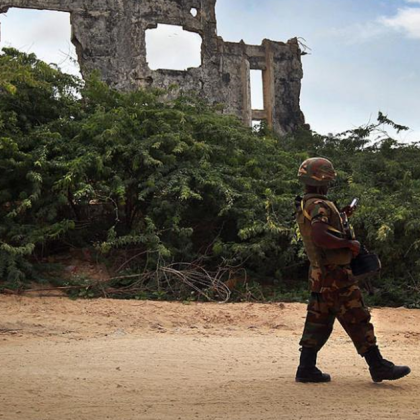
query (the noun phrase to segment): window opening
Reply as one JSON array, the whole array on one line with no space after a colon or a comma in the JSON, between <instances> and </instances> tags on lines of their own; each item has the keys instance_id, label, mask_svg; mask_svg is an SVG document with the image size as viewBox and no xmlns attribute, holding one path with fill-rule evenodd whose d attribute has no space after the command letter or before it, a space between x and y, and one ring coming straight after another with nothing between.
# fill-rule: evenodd
<instances>
[{"instance_id":1,"label":"window opening","mask_svg":"<svg viewBox=\"0 0 420 420\"><path fill-rule=\"evenodd\" d=\"M195 8L191 8L190 12L193 17L197 17L198 13L198 10Z\"/></svg>"},{"instance_id":2,"label":"window opening","mask_svg":"<svg viewBox=\"0 0 420 420\"><path fill-rule=\"evenodd\" d=\"M71 34L70 13L41 10L35 10L14 8L10 8L6 14L0 15L1 32L0 49L6 47L12 47L17 49L22 52L36 54L40 60L58 65L63 72L72 74L81 77L75 46L71 42Z\"/></svg>"},{"instance_id":3,"label":"window opening","mask_svg":"<svg viewBox=\"0 0 420 420\"><path fill-rule=\"evenodd\" d=\"M146 37L147 59L149 66L151 70L163 69L174 70L181 70L185 71L189 68L200 67L201 63L201 50L202 40L201 35L184 30L179 26L159 24L156 29L150 29L146 31Z\"/></svg>"},{"instance_id":4,"label":"window opening","mask_svg":"<svg viewBox=\"0 0 420 420\"><path fill-rule=\"evenodd\" d=\"M254 110L263 110L264 108L263 80L262 70L250 70L251 96L251 108Z\"/></svg>"}]
</instances>

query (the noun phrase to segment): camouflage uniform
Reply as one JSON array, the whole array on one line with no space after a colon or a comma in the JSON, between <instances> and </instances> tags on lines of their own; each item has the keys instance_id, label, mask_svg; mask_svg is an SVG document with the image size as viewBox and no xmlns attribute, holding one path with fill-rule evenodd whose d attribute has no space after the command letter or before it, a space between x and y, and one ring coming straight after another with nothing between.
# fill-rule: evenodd
<instances>
[{"instance_id":1,"label":"camouflage uniform","mask_svg":"<svg viewBox=\"0 0 420 420\"><path fill-rule=\"evenodd\" d=\"M334 322L337 318L353 342L358 352L363 354L376 344L373 326L370 322L371 316L363 301L360 289L357 285L349 265L352 257L351 252L348 248L333 250L328 250L316 246L312 240L311 233L313 224L322 222L328 224L331 233L344 237L345 233L339 211L332 202L324 196L315 194L306 194L302 201L302 205L297 214L297 219L307 255L311 263L309 277L312 292L309 303L307 317L302 338L300 342L301 346L319 351L327 341L332 331Z\"/></svg>"},{"instance_id":2,"label":"camouflage uniform","mask_svg":"<svg viewBox=\"0 0 420 420\"><path fill-rule=\"evenodd\" d=\"M397 366L383 358L377 346L369 312L363 302L361 291L357 285L349 265L353 257L350 248L355 248L354 235L335 205L323 195L307 193L299 203L297 219L307 255L311 264L309 276L312 290L305 327L301 341L301 354L295 380L302 383L325 383L331 381L331 376L321 371L316 366L318 352L327 341L332 331L334 322L337 318L353 341L358 351L366 360L373 381L396 380L408 375L411 371L408 366ZM306 192L325 192L337 175L332 164L328 159L317 157L305 160L298 170L298 179L306 185ZM312 238L313 230L317 223L322 223L322 227L327 229L328 233L346 241L347 247L339 249L322 248L316 245ZM339 246L344 244L330 237L331 246L334 242ZM323 228L319 235L323 234Z\"/></svg>"}]
</instances>

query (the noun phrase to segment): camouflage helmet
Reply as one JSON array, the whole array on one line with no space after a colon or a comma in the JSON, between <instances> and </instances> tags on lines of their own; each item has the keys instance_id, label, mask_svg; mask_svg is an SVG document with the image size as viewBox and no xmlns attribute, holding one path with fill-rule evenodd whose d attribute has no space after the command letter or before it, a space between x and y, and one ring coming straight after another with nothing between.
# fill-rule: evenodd
<instances>
[{"instance_id":1,"label":"camouflage helmet","mask_svg":"<svg viewBox=\"0 0 420 420\"><path fill-rule=\"evenodd\" d=\"M306 185L318 187L319 186L326 186L336 178L336 173L334 168L331 162L324 158L317 157L308 159L302 163L299 169L298 174L298 179Z\"/></svg>"}]
</instances>

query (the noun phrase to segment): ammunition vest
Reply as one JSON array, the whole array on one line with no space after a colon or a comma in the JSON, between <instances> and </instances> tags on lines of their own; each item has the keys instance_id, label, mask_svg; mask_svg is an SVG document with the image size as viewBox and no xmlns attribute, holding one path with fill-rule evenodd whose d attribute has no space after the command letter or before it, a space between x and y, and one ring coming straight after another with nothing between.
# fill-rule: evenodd
<instances>
[{"instance_id":1,"label":"ammunition vest","mask_svg":"<svg viewBox=\"0 0 420 420\"><path fill-rule=\"evenodd\" d=\"M346 238L346 234L340 213L334 203L330 201L324 196L313 194L306 194L302 200L301 205L297 212L297 220L307 256L312 266L321 268L327 265L335 265L344 266L350 264L353 257L352 253L349 248L335 249L325 249L315 245L312 239L312 219L308 210L310 206L319 201L326 205L330 209L329 225L328 229L332 235L342 238Z\"/></svg>"}]
</instances>

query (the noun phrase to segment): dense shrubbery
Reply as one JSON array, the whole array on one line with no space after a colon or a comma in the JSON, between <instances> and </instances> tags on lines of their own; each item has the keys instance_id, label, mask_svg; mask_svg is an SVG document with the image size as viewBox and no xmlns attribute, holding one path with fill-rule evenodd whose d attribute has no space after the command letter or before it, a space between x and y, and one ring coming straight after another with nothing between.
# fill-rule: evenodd
<instances>
[{"instance_id":1,"label":"dense shrubbery","mask_svg":"<svg viewBox=\"0 0 420 420\"><path fill-rule=\"evenodd\" d=\"M85 84L37 60L35 56L7 49L0 58L0 275L7 287L18 287L39 275L38 269L48 256L74 248L92 248L111 263L124 251L129 257L123 274L152 272L159 267L180 267L191 262L211 272L219 272L228 277L242 268L253 281L274 284L285 293L305 287L306 267L302 247L297 238L293 215L293 197L301 190L295 177L299 163L308 156L321 155L332 158L341 175L333 194L339 202L345 204L354 196L361 197L361 206L355 218L356 229L366 244L380 253L384 263L382 278L375 281L377 303L420 305L418 266L419 232L420 169L414 164L420 159L420 149L415 145L403 146L386 137L373 144L367 140L376 127L372 126L337 137L326 137L305 131L285 139L277 139L262 129L255 134L232 117L223 115L196 99L183 97L168 102L161 91L125 93L113 91L94 77ZM162 290L162 283L148 276L149 290L182 298L181 289ZM112 287L129 287L134 278L121 276Z\"/></svg>"},{"instance_id":2,"label":"dense shrubbery","mask_svg":"<svg viewBox=\"0 0 420 420\"><path fill-rule=\"evenodd\" d=\"M305 149L310 155L321 155L330 158L338 169L339 177L337 184L329 193L341 206L350 202L353 197L360 197L361 205L352 220L359 239L370 249L374 250L380 255L383 265L381 277L374 279L373 284L377 290L375 296L370 299L372 303L379 304L420 306L420 229L420 170L417 164L420 158L420 149L418 144L400 144L378 129L385 124L400 131L406 128L395 124L379 113L378 123L334 137L328 137L311 134L302 135L288 140L288 150L298 152ZM376 141L368 140L374 136L378 137Z\"/></svg>"}]
</instances>

